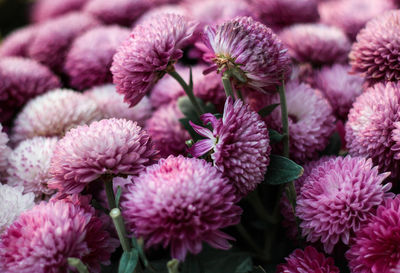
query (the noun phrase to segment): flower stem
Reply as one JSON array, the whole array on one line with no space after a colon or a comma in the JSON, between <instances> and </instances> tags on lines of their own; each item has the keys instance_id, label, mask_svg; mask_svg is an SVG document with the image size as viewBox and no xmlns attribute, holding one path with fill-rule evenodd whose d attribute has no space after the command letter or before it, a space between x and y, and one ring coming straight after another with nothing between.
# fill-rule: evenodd
<instances>
[{"instance_id":1,"label":"flower stem","mask_svg":"<svg viewBox=\"0 0 400 273\"><path fill-rule=\"evenodd\" d=\"M86 266L79 258L70 257L66 260L68 260L68 263L71 267L76 268L79 273L89 273L89 272Z\"/></svg>"},{"instance_id":2,"label":"flower stem","mask_svg":"<svg viewBox=\"0 0 400 273\"><path fill-rule=\"evenodd\" d=\"M106 194L108 201L109 209L111 210L117 207L116 205L115 196L113 188L113 181L111 175L110 177L106 177L104 180Z\"/></svg>"},{"instance_id":3,"label":"flower stem","mask_svg":"<svg viewBox=\"0 0 400 273\"><path fill-rule=\"evenodd\" d=\"M254 240L241 223L240 223L236 225L236 228L239 233L248 244L250 246L258 253L262 254L262 250L257 244Z\"/></svg>"},{"instance_id":4,"label":"flower stem","mask_svg":"<svg viewBox=\"0 0 400 273\"><path fill-rule=\"evenodd\" d=\"M117 231L117 233L123 249L125 252L129 252L131 249L129 241L127 237L126 232L125 226L123 220L120 209L118 208L113 208L110 213L110 217L112 218L114 225Z\"/></svg>"},{"instance_id":5,"label":"flower stem","mask_svg":"<svg viewBox=\"0 0 400 273\"><path fill-rule=\"evenodd\" d=\"M168 70L168 74L172 76L181 86L184 90L186 94L191 102L195 110L199 116L205 113L204 112L204 111L198 102L194 94L192 89L177 72L177 71L173 69L174 70Z\"/></svg>"},{"instance_id":6,"label":"flower stem","mask_svg":"<svg viewBox=\"0 0 400 273\"><path fill-rule=\"evenodd\" d=\"M168 273L179 273L179 261L177 259L173 259L171 260L167 263L167 265Z\"/></svg>"},{"instance_id":7,"label":"flower stem","mask_svg":"<svg viewBox=\"0 0 400 273\"><path fill-rule=\"evenodd\" d=\"M233 91L230 77L230 73L226 71L223 75L222 78L222 80L224 88L227 98L230 96L234 99L235 99Z\"/></svg>"},{"instance_id":8,"label":"flower stem","mask_svg":"<svg viewBox=\"0 0 400 273\"><path fill-rule=\"evenodd\" d=\"M264 221L268 223L274 224L278 224L278 219L275 218L269 214L262 203L258 192L258 188L257 188L246 197L248 201L252 206L257 215Z\"/></svg>"}]
</instances>

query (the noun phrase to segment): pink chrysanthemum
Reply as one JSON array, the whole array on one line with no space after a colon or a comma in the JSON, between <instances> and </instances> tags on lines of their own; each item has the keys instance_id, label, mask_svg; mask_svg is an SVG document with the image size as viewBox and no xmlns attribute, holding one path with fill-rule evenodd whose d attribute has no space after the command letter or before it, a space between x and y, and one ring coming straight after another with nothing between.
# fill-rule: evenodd
<instances>
[{"instance_id":1,"label":"pink chrysanthemum","mask_svg":"<svg viewBox=\"0 0 400 273\"><path fill-rule=\"evenodd\" d=\"M59 201L43 202L32 209L21 214L19 218L0 236L0 268L2 272L9 273L13 272L28 273L32 272L43 273L69 272L69 268L67 260L68 257L75 257L81 259L83 263L87 265L90 272L100 272L100 264L108 264L111 254L115 249L115 242L104 229L102 221L94 215L94 209L89 210L88 207L82 207L67 200L61 200Z\"/></svg>"},{"instance_id":2,"label":"pink chrysanthemum","mask_svg":"<svg viewBox=\"0 0 400 273\"><path fill-rule=\"evenodd\" d=\"M399 248L400 242L400 196L393 199L389 198L385 200L384 204L378 207L376 215L369 221L369 223L356 233L353 244L346 254L346 257L349 261L349 266L353 273L397 273L400 271L395 271L400 262L400 252Z\"/></svg>"},{"instance_id":3,"label":"pink chrysanthemum","mask_svg":"<svg viewBox=\"0 0 400 273\"><path fill-rule=\"evenodd\" d=\"M345 120L352 105L356 98L362 93L364 80L363 78L357 75L349 75L350 67L346 65L336 64L331 67L324 67L319 71L316 74L314 78L314 84L316 88L323 92L325 96L329 101L337 117Z\"/></svg>"},{"instance_id":4,"label":"pink chrysanthemum","mask_svg":"<svg viewBox=\"0 0 400 273\"><path fill-rule=\"evenodd\" d=\"M88 31L79 37L74 41L66 58L64 71L69 78L70 85L75 88L81 90L102 84L112 82L112 76L110 69L113 57L121 43L128 38L130 33L129 29L116 26L102 26Z\"/></svg>"},{"instance_id":5,"label":"pink chrysanthemum","mask_svg":"<svg viewBox=\"0 0 400 273\"><path fill-rule=\"evenodd\" d=\"M251 0L252 5L255 13L259 20L268 26L278 29L295 23L301 23L312 22L316 21L319 17L317 8L318 0Z\"/></svg>"},{"instance_id":6,"label":"pink chrysanthemum","mask_svg":"<svg viewBox=\"0 0 400 273\"><path fill-rule=\"evenodd\" d=\"M354 156L362 156L371 158L375 165L379 166L381 172L391 171L391 177L396 181L400 176L400 165L399 140L396 136L396 128L400 122L400 84L396 83L392 83L382 84L380 83L368 89L356 99L349 113L346 125L346 140L349 153Z\"/></svg>"},{"instance_id":7,"label":"pink chrysanthemum","mask_svg":"<svg viewBox=\"0 0 400 273\"><path fill-rule=\"evenodd\" d=\"M172 14L165 14L161 16L145 22L141 25L135 27L128 40L125 41L114 56L114 60L111 69L113 76L113 80L117 87L118 92L125 95L125 100L133 106L138 103L141 99L165 73L168 66L172 64L184 55L181 49L192 35L196 25L194 22L189 21L183 16Z\"/></svg>"},{"instance_id":8,"label":"pink chrysanthemum","mask_svg":"<svg viewBox=\"0 0 400 273\"><path fill-rule=\"evenodd\" d=\"M392 10L368 22L365 28L361 30L357 36L357 40L353 45L349 57L353 72L357 72L362 74L370 85L372 85L377 82L392 81L396 81L400 80L400 65L398 61L400 57L400 34L398 30L400 26L400 10Z\"/></svg>"},{"instance_id":9,"label":"pink chrysanthemum","mask_svg":"<svg viewBox=\"0 0 400 273\"><path fill-rule=\"evenodd\" d=\"M165 5L161 5L150 9L144 13L134 22L133 26L139 25L144 23L145 21L150 20L154 17L159 17L165 14L171 13L179 15L184 16L187 14L187 10L182 6L184 5L176 4L167 4Z\"/></svg>"},{"instance_id":10,"label":"pink chrysanthemum","mask_svg":"<svg viewBox=\"0 0 400 273\"><path fill-rule=\"evenodd\" d=\"M86 31L99 25L100 23L88 14L75 12L77 13L72 13L53 19L47 21L38 27L35 37L29 49L29 56L34 59L44 64L53 70L60 73L62 72L66 56L74 39Z\"/></svg>"},{"instance_id":11,"label":"pink chrysanthemum","mask_svg":"<svg viewBox=\"0 0 400 273\"><path fill-rule=\"evenodd\" d=\"M43 136L48 137L57 136L61 137L70 129L79 125L88 124L95 120L99 120L102 116L101 112L95 101L80 93L66 89L56 89L40 96L30 101L19 114L15 120L11 138L13 142L17 142L37 136Z\"/></svg>"},{"instance_id":12,"label":"pink chrysanthemum","mask_svg":"<svg viewBox=\"0 0 400 273\"><path fill-rule=\"evenodd\" d=\"M33 193L23 194L23 187L12 187L8 185L4 185L0 183L0 235L6 230L23 211L30 209L34 206L34 197L35 197ZM1 268L1 259L0 261L0 270Z\"/></svg>"},{"instance_id":13,"label":"pink chrysanthemum","mask_svg":"<svg viewBox=\"0 0 400 273\"><path fill-rule=\"evenodd\" d=\"M91 182L103 175L108 174L115 175L119 174L136 175L142 171L146 166L154 163L157 158L157 153L150 138L146 132L134 122L123 119L116 119L105 119L98 122L93 122L90 126L84 125L71 130L57 143L51 162L50 173L53 177L48 183L49 187L68 194L79 193Z\"/></svg>"},{"instance_id":14,"label":"pink chrysanthemum","mask_svg":"<svg viewBox=\"0 0 400 273\"><path fill-rule=\"evenodd\" d=\"M259 183L263 182L269 161L270 150L268 130L258 114L250 109L250 106L245 104L239 99L234 103L230 96L225 103L223 116L220 120L211 114L205 114L201 116L202 120L205 124L210 123L214 131L191 123L192 127L197 133L207 138L199 141L191 147L189 151L193 156L198 157L212 151L211 157L216 168L222 172L224 176L230 179L237 191L238 196L244 196L255 189Z\"/></svg>"},{"instance_id":15,"label":"pink chrysanthemum","mask_svg":"<svg viewBox=\"0 0 400 273\"><path fill-rule=\"evenodd\" d=\"M50 19L63 15L70 12L77 11L81 10L82 8L89 0L36 0L32 8L31 17L33 22L43 22Z\"/></svg>"},{"instance_id":16,"label":"pink chrysanthemum","mask_svg":"<svg viewBox=\"0 0 400 273\"><path fill-rule=\"evenodd\" d=\"M51 89L59 87L61 84L58 78L46 67L32 60L18 57L6 57L0 59L0 123L10 119L14 113L30 99Z\"/></svg>"},{"instance_id":17,"label":"pink chrysanthemum","mask_svg":"<svg viewBox=\"0 0 400 273\"><path fill-rule=\"evenodd\" d=\"M8 158L11 152L11 150L8 146L9 138L7 134L8 133L3 132L3 127L0 123L0 175L4 173L8 167ZM3 182L1 178L0 180L0 183Z\"/></svg>"},{"instance_id":18,"label":"pink chrysanthemum","mask_svg":"<svg viewBox=\"0 0 400 273\"><path fill-rule=\"evenodd\" d=\"M340 273L339 269L335 265L332 257L326 258L323 253L318 252L315 248L311 246L307 246L304 251L300 249L296 249L289 257L285 258L287 264L279 264L276 273L330 273Z\"/></svg>"},{"instance_id":19,"label":"pink chrysanthemum","mask_svg":"<svg viewBox=\"0 0 400 273\"><path fill-rule=\"evenodd\" d=\"M292 57L299 62L309 62L315 65L331 64L336 63L342 63L346 62L348 53L350 52L351 44L345 33L340 29L332 26L328 26L321 24L297 24L284 29L279 36L289 49L289 52Z\"/></svg>"},{"instance_id":20,"label":"pink chrysanthemum","mask_svg":"<svg viewBox=\"0 0 400 273\"><path fill-rule=\"evenodd\" d=\"M28 57L28 49L35 36L36 31L38 26L33 25L31 26L27 26L16 30L4 38L0 45L0 57L11 56L24 57Z\"/></svg>"},{"instance_id":21,"label":"pink chrysanthemum","mask_svg":"<svg viewBox=\"0 0 400 273\"><path fill-rule=\"evenodd\" d=\"M54 193L54 190L48 189L47 184L50 178L49 170L51 158L57 142L57 138L51 138L37 137L22 142L13 150L9 157L9 167L7 170L8 174L7 183L12 186L23 186L25 193L33 192L37 198L41 198L43 194L46 195L50 195Z\"/></svg>"},{"instance_id":22,"label":"pink chrysanthemum","mask_svg":"<svg viewBox=\"0 0 400 273\"><path fill-rule=\"evenodd\" d=\"M301 162L305 162L316 158L323 149L327 146L329 139L335 128L335 119L332 108L327 100L320 91L313 89L307 84L291 81L286 86L286 91L287 105L289 117L290 147L291 158L296 161ZM267 125L278 131L282 131L281 112L279 106L266 119ZM270 103L279 103L279 96L275 96Z\"/></svg>"},{"instance_id":23,"label":"pink chrysanthemum","mask_svg":"<svg viewBox=\"0 0 400 273\"><path fill-rule=\"evenodd\" d=\"M297 200L296 214L301 220L302 235L306 237L307 241L313 242L320 241L323 245L326 252L331 253L335 245L341 240L345 245L349 245L349 240L360 227L370 219L374 213L376 208L382 203L385 197L389 195L391 184L382 185L382 183L389 175L389 173L378 174L378 167L373 167L372 160L359 157L355 157L347 156L334 158L316 166L305 180Z\"/></svg>"},{"instance_id":24,"label":"pink chrysanthemum","mask_svg":"<svg viewBox=\"0 0 400 273\"><path fill-rule=\"evenodd\" d=\"M178 155L184 153L186 150L186 146L185 141L191 138L187 131L183 127L179 120L183 115L179 109L176 103L172 103L167 105L162 106L154 112L151 118L147 120L145 127L153 141L158 151L159 149L161 157L167 157L172 154L173 155Z\"/></svg>"},{"instance_id":25,"label":"pink chrysanthemum","mask_svg":"<svg viewBox=\"0 0 400 273\"><path fill-rule=\"evenodd\" d=\"M226 249L231 248L227 240L233 238L219 230L222 228L239 223L240 219L241 209L234 204L236 199L233 187L211 164L199 159L170 156L166 159L161 159L158 164L149 167L138 177L134 179L134 184L128 187L128 191L123 194L121 205L125 220L129 230L137 236L145 239L147 247L160 244L165 248L170 245L172 257L183 261L188 251L197 255L202 249L202 242L206 242L215 248Z\"/></svg>"},{"instance_id":26,"label":"pink chrysanthemum","mask_svg":"<svg viewBox=\"0 0 400 273\"><path fill-rule=\"evenodd\" d=\"M150 118L152 114L152 107L149 99L145 96L138 104L133 107L129 107L129 104L123 101L123 95L117 93L115 86L110 84L95 87L85 92L84 94L94 100L97 104L102 113L104 118L117 118L130 120L135 121L142 127L144 126L146 120Z\"/></svg>"},{"instance_id":27,"label":"pink chrysanthemum","mask_svg":"<svg viewBox=\"0 0 400 273\"><path fill-rule=\"evenodd\" d=\"M318 7L322 22L327 24L336 26L340 28L345 32L354 40L360 29L362 29L369 20L379 15L388 10L396 8L392 0L339 0L337 1L328 1L320 3Z\"/></svg>"},{"instance_id":28,"label":"pink chrysanthemum","mask_svg":"<svg viewBox=\"0 0 400 273\"><path fill-rule=\"evenodd\" d=\"M227 21L221 25L214 26L207 26L205 32L204 45L199 45L201 49L205 51L203 58L206 62L216 63L207 70L219 70L224 71L228 69L236 70L242 77L243 84L250 88L260 91L265 92L279 84L282 79L287 79L290 74L290 59L286 49L283 45L278 37L273 33L271 29L249 17L238 17L235 19Z\"/></svg>"}]
</instances>

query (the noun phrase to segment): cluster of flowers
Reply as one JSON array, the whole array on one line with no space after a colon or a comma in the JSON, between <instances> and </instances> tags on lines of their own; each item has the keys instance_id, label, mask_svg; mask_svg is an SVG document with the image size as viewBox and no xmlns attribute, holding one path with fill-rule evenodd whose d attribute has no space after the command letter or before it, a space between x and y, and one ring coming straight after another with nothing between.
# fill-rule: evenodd
<instances>
[{"instance_id":1,"label":"cluster of flowers","mask_svg":"<svg viewBox=\"0 0 400 273\"><path fill-rule=\"evenodd\" d=\"M158 246L169 249L169 257L184 262L188 254L200 254L204 242L217 249L228 250L235 235L241 235L254 246L243 222L237 233L225 228L240 224L246 201L260 209L268 223L270 207L262 207L274 202L283 219L269 225L276 226L266 232L271 235L278 225L284 226L290 240L299 247L277 266L277 272L295 273L314 272L328 273L339 272L338 260L355 273L400 273L400 195L396 195L400 188L400 34L400 2L392 0L111 0L38 0L32 5L32 24L17 30L4 38L0 47L0 272L83 272L82 266L93 272L101 272L102 266L110 264L112 254L122 245L124 252L130 252L128 236L143 240L145 251L150 252ZM291 158L286 161L303 166L304 175L284 186L269 186L269 165L279 154ZM325 151L335 135L341 140L341 149L328 155ZM270 201L256 189L263 185L276 195ZM254 262L269 262L262 252L255 255ZM122 211L122 218L108 217L116 211ZM139 273L144 261L139 261Z\"/></svg>"}]
</instances>

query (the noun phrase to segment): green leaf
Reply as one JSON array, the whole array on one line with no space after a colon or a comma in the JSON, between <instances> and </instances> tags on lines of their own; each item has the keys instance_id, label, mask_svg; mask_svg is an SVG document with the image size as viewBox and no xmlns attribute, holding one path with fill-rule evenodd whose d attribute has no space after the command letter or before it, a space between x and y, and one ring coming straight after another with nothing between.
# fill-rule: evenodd
<instances>
[{"instance_id":1,"label":"green leaf","mask_svg":"<svg viewBox=\"0 0 400 273\"><path fill-rule=\"evenodd\" d=\"M144 242L143 243L143 238L136 239L135 237L132 238L132 242L133 248L135 248L138 252L138 254L143 263L146 268L148 267L149 263L146 256L144 252L143 246Z\"/></svg>"},{"instance_id":2,"label":"green leaf","mask_svg":"<svg viewBox=\"0 0 400 273\"><path fill-rule=\"evenodd\" d=\"M275 104L272 104L265 107L258 111L258 112L261 117L265 117L272 113L272 112L276 107L280 105L279 103Z\"/></svg>"},{"instance_id":3,"label":"green leaf","mask_svg":"<svg viewBox=\"0 0 400 273\"><path fill-rule=\"evenodd\" d=\"M195 110L190 100L187 96L183 96L179 98L177 103L180 110L185 117L190 119L192 122L196 122L200 120L199 119ZM202 103L200 99L197 98L199 103Z\"/></svg>"},{"instance_id":4,"label":"green leaf","mask_svg":"<svg viewBox=\"0 0 400 273\"><path fill-rule=\"evenodd\" d=\"M285 135L283 134L281 134L275 130L271 129L268 129L269 135L269 137L272 145L273 144L278 143L282 141Z\"/></svg>"},{"instance_id":5,"label":"green leaf","mask_svg":"<svg viewBox=\"0 0 400 273\"><path fill-rule=\"evenodd\" d=\"M275 155L270 155L270 163L268 167L265 179L266 183L273 185L285 184L301 177L304 171L302 167L291 160L287 158L281 156Z\"/></svg>"},{"instance_id":6,"label":"green leaf","mask_svg":"<svg viewBox=\"0 0 400 273\"><path fill-rule=\"evenodd\" d=\"M253 263L252 264L252 259L249 257L248 257L243 260L242 261L236 268L235 273L248 273L250 269L251 270Z\"/></svg>"},{"instance_id":7,"label":"green leaf","mask_svg":"<svg viewBox=\"0 0 400 273\"><path fill-rule=\"evenodd\" d=\"M138 263L139 259L138 251L136 249L132 249L132 250L128 252L124 252L120 260L118 269L118 273L133 273Z\"/></svg>"},{"instance_id":8,"label":"green leaf","mask_svg":"<svg viewBox=\"0 0 400 273\"><path fill-rule=\"evenodd\" d=\"M116 206L119 207L120 197L121 197L122 189L119 185L117 188L117 192L115 197L116 201Z\"/></svg>"},{"instance_id":9,"label":"green leaf","mask_svg":"<svg viewBox=\"0 0 400 273\"><path fill-rule=\"evenodd\" d=\"M256 267L255 267L251 273L268 273L260 266ZM275 272L274 270L273 272Z\"/></svg>"},{"instance_id":10,"label":"green leaf","mask_svg":"<svg viewBox=\"0 0 400 273\"><path fill-rule=\"evenodd\" d=\"M336 131L331 135L329 143L322 153L320 154L323 155L338 155L340 151L342 145L341 144L341 138L338 132Z\"/></svg>"},{"instance_id":11,"label":"green leaf","mask_svg":"<svg viewBox=\"0 0 400 273\"><path fill-rule=\"evenodd\" d=\"M193 129L189 123L190 119L188 118L180 118L179 121L185 130L189 133L193 140L195 142L201 138Z\"/></svg>"}]
</instances>

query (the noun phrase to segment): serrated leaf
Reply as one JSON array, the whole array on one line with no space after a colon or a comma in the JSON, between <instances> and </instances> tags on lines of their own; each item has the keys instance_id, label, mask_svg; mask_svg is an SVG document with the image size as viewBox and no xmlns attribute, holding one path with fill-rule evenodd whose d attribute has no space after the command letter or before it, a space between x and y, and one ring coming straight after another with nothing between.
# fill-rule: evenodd
<instances>
[{"instance_id":1,"label":"serrated leaf","mask_svg":"<svg viewBox=\"0 0 400 273\"><path fill-rule=\"evenodd\" d=\"M282 156L276 155L270 155L270 163L268 167L265 179L266 183L273 185L285 184L301 177L304 171L302 167L291 160Z\"/></svg>"},{"instance_id":2,"label":"serrated leaf","mask_svg":"<svg viewBox=\"0 0 400 273\"><path fill-rule=\"evenodd\" d=\"M120 197L121 197L122 189L119 185L117 188L117 192L115 198L116 202L116 206L119 207Z\"/></svg>"},{"instance_id":3,"label":"serrated leaf","mask_svg":"<svg viewBox=\"0 0 400 273\"><path fill-rule=\"evenodd\" d=\"M265 107L258 111L258 112L261 117L265 117L272 113L273 110L281 104L278 103L276 104L272 104Z\"/></svg>"},{"instance_id":4,"label":"serrated leaf","mask_svg":"<svg viewBox=\"0 0 400 273\"><path fill-rule=\"evenodd\" d=\"M136 249L132 249L132 250L128 252L124 252L120 260L118 269L118 273L133 273L138 263L139 259L138 251Z\"/></svg>"},{"instance_id":5,"label":"serrated leaf","mask_svg":"<svg viewBox=\"0 0 400 273\"><path fill-rule=\"evenodd\" d=\"M270 141L272 145L273 144L278 143L282 141L285 135L283 134L281 134L275 130L271 129L268 129Z\"/></svg>"}]
</instances>

